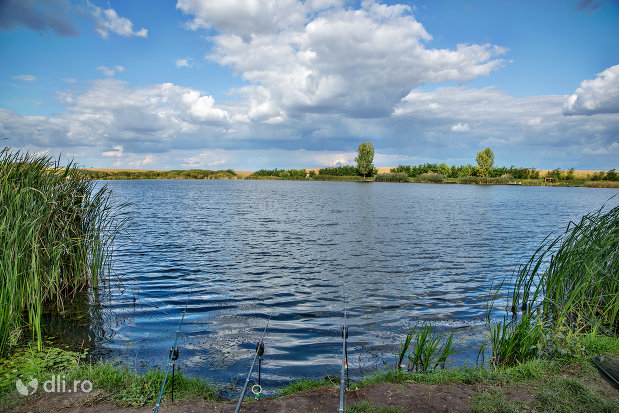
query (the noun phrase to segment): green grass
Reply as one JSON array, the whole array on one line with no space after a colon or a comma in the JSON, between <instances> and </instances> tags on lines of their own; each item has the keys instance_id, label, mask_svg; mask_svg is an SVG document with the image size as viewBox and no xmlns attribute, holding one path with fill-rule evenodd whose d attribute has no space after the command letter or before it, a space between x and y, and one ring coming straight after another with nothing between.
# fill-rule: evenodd
<instances>
[{"instance_id":1,"label":"green grass","mask_svg":"<svg viewBox=\"0 0 619 413\"><path fill-rule=\"evenodd\" d=\"M113 395L113 400L121 404L133 406L155 405L163 382L165 371L160 369L149 370L143 374L139 374L126 366L117 366L110 363L83 364L67 375L67 381L78 380L91 380L93 388L106 390L109 394ZM181 371L177 370L174 379L174 390L175 400L194 399L213 401L219 400L216 386L209 382L198 378L189 378L183 375ZM164 399L170 398L172 393L171 372L164 390Z\"/></svg>"},{"instance_id":2,"label":"green grass","mask_svg":"<svg viewBox=\"0 0 619 413\"><path fill-rule=\"evenodd\" d=\"M495 324L489 323L494 304L490 301L487 315L491 332L492 362L495 366L510 365L539 357L546 358L577 357L591 353L590 345L598 343L597 336L617 340L619 331L619 206L607 211L600 210L585 216L579 222L570 224L564 233L555 238L547 237L528 262L517 271L513 282L504 282L496 294L511 288L509 307L511 313L504 316L501 322Z\"/></svg>"},{"instance_id":3,"label":"green grass","mask_svg":"<svg viewBox=\"0 0 619 413\"><path fill-rule=\"evenodd\" d=\"M447 339L445 334L436 332L433 328L431 324L424 324L419 330L416 325L407 336L403 344L400 349L398 361L396 365L396 369L401 369L405 356L407 359L406 368L410 371L417 371L423 373L427 373L436 370L439 366L444 369L449 356L454 353L454 349L452 345L453 339L453 331ZM414 338L414 346L410 346Z\"/></svg>"},{"instance_id":4,"label":"green grass","mask_svg":"<svg viewBox=\"0 0 619 413\"><path fill-rule=\"evenodd\" d=\"M278 397L284 396L304 391L322 387L329 386L333 385L333 383L329 378L319 379L309 379L301 378L303 379L296 380L292 382L283 388L276 391Z\"/></svg>"},{"instance_id":5,"label":"green grass","mask_svg":"<svg viewBox=\"0 0 619 413\"><path fill-rule=\"evenodd\" d=\"M399 407L381 406L376 406L371 403L367 401L363 401L356 404L345 409L345 413L404 413L403 409Z\"/></svg>"},{"instance_id":6,"label":"green grass","mask_svg":"<svg viewBox=\"0 0 619 413\"><path fill-rule=\"evenodd\" d=\"M407 174L405 173L380 173L375 176L374 179L375 182L409 182L410 180Z\"/></svg>"},{"instance_id":7,"label":"green grass","mask_svg":"<svg viewBox=\"0 0 619 413\"><path fill-rule=\"evenodd\" d=\"M5 354L10 346L16 344L27 330L42 348L41 316L44 309L62 310L66 301L71 299L81 290L90 287L94 290L108 267L112 242L123 221L118 219L120 208L112 205L109 191L104 187L98 187L70 163L65 168L49 157L13 152L5 147L0 154L0 249L0 355Z\"/></svg>"},{"instance_id":8,"label":"green grass","mask_svg":"<svg viewBox=\"0 0 619 413\"><path fill-rule=\"evenodd\" d=\"M530 401L507 399L504 394L511 388L507 385L499 385L476 393L471 402L470 413L507 413L527 411L532 411L543 413L612 412L619 411L619 402L610 398L606 398L599 392L588 386L580 378L560 376L557 372L552 372L550 377L546 375L542 378L524 383L520 388L520 392L529 395Z\"/></svg>"},{"instance_id":9,"label":"green grass","mask_svg":"<svg viewBox=\"0 0 619 413\"><path fill-rule=\"evenodd\" d=\"M493 389L475 394L471 403L469 413L519 413L525 411L525 407L523 402L508 400L505 398L501 390L497 389Z\"/></svg>"},{"instance_id":10,"label":"green grass","mask_svg":"<svg viewBox=\"0 0 619 413\"><path fill-rule=\"evenodd\" d=\"M329 175L325 175L320 174L309 178L311 179L309 180L316 181L362 181L364 180L362 176L343 176ZM366 179L370 179L372 178L368 178Z\"/></svg>"},{"instance_id":11,"label":"green grass","mask_svg":"<svg viewBox=\"0 0 619 413\"><path fill-rule=\"evenodd\" d=\"M62 375L69 389L74 381L90 380L93 390L102 390L107 392L112 400L122 405L137 406L155 405L166 371L159 369L152 369L140 374L127 366L110 362L100 362L92 364L84 362L85 354L54 347L39 350L35 344L16 348L11 356L0 359L0 408L7 408L25 400L16 391L15 382L19 379L37 378L41 386L45 381L51 379L53 375ZM191 399L196 400L219 401L218 388L211 382L197 378L188 378L177 368L174 380L174 392L175 400ZM170 399L172 390L171 375L169 375L164 392L164 400Z\"/></svg>"},{"instance_id":12,"label":"green grass","mask_svg":"<svg viewBox=\"0 0 619 413\"><path fill-rule=\"evenodd\" d=\"M539 387L535 393L535 400L533 404L538 412L554 412L559 413L582 412L598 412L602 413L606 412L610 413L619 411L619 403L613 400L605 399L597 392L585 385L584 383L577 379L565 377L554 377L542 386Z\"/></svg>"}]
</instances>

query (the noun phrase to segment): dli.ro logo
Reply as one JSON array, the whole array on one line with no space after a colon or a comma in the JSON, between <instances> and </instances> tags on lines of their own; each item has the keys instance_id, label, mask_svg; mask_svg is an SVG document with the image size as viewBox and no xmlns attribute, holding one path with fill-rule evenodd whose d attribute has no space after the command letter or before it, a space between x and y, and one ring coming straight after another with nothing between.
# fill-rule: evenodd
<instances>
[{"instance_id":1,"label":"dli.ro logo","mask_svg":"<svg viewBox=\"0 0 619 413\"><path fill-rule=\"evenodd\" d=\"M77 380L72 382L72 385L67 386L65 376L60 376L52 375L52 379L43 382L43 391L50 393L75 393L79 391L86 393L90 393L92 390L92 383L88 380L81 381ZM20 378L16 382L16 388L19 393L24 396L28 396L33 394L37 391L39 384L38 379L30 377L28 382L24 383Z\"/></svg>"}]
</instances>

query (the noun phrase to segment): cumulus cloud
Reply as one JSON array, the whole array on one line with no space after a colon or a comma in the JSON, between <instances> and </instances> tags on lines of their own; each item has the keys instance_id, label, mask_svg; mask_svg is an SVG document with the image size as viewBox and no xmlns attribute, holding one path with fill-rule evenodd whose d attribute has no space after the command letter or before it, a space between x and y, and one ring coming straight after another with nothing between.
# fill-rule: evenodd
<instances>
[{"instance_id":1,"label":"cumulus cloud","mask_svg":"<svg viewBox=\"0 0 619 413\"><path fill-rule=\"evenodd\" d=\"M34 82L36 79L36 77L32 75L28 74L21 74L19 75L11 77L16 80L19 80L29 82Z\"/></svg>"},{"instance_id":2,"label":"cumulus cloud","mask_svg":"<svg viewBox=\"0 0 619 413\"><path fill-rule=\"evenodd\" d=\"M45 33L51 31L57 35L63 37L71 37L79 35L76 25L71 20L71 6L68 0L44 0L40 1L28 0L4 0L0 2L0 29L9 30L22 26L41 33Z\"/></svg>"},{"instance_id":3,"label":"cumulus cloud","mask_svg":"<svg viewBox=\"0 0 619 413\"><path fill-rule=\"evenodd\" d=\"M409 6L380 4L374 1L364 1L360 10L345 9L339 1L301 2L297 0L237 1L180 0L176 6L184 12L194 16L189 25L190 29L211 28L217 32L212 38L216 50L208 58L223 65L230 66L252 85L241 90L251 102L255 113L269 119L284 119L283 114L291 116L308 113L324 113L345 114L359 119L387 116L396 104L413 89L423 84L449 82L464 82L486 75L502 66L503 61L497 57L506 52L504 48L491 45L458 45L455 50L430 48L426 45L432 38L422 25L415 19Z\"/></svg>"},{"instance_id":4,"label":"cumulus cloud","mask_svg":"<svg viewBox=\"0 0 619 413\"><path fill-rule=\"evenodd\" d=\"M118 145L113 147L113 150L107 151L102 152L101 155L105 157L114 157L118 158L123 156L123 147L122 145Z\"/></svg>"},{"instance_id":5,"label":"cumulus cloud","mask_svg":"<svg viewBox=\"0 0 619 413\"><path fill-rule=\"evenodd\" d=\"M451 131L458 132L465 132L470 131L470 127L469 127L468 123L461 123L459 122L451 127Z\"/></svg>"},{"instance_id":6,"label":"cumulus cloud","mask_svg":"<svg viewBox=\"0 0 619 413\"><path fill-rule=\"evenodd\" d=\"M198 139L202 133L208 133L227 124L229 115L227 111L217 106L212 97L196 90L167 83L138 88L128 88L126 82L114 79L101 79L93 82L90 88L84 91L71 91L58 94L58 98L68 109L57 121L65 127L65 140L79 141L85 145L93 145L108 141L108 147L123 146L125 152L138 150L142 152L161 150L174 144L179 144L185 139Z\"/></svg>"},{"instance_id":7,"label":"cumulus cloud","mask_svg":"<svg viewBox=\"0 0 619 413\"><path fill-rule=\"evenodd\" d=\"M563 113L566 115L592 115L604 113L619 113L619 65L615 65L598 74L596 78L591 80L585 80L581 83L579 88L566 100L563 106Z\"/></svg>"},{"instance_id":8,"label":"cumulus cloud","mask_svg":"<svg viewBox=\"0 0 619 413\"><path fill-rule=\"evenodd\" d=\"M115 72L123 72L125 68L123 66L117 65L113 67L115 68L111 68L104 66L99 66L98 65L97 70L104 74L105 76L112 77L117 73Z\"/></svg>"},{"instance_id":9,"label":"cumulus cloud","mask_svg":"<svg viewBox=\"0 0 619 413\"><path fill-rule=\"evenodd\" d=\"M133 23L127 18L118 16L115 10L111 8L105 9L91 5L91 13L95 20L95 31L104 39L108 39L110 32L126 37L130 37L134 36L139 37L146 38L148 34L147 29L143 28L137 31L133 31Z\"/></svg>"}]
</instances>

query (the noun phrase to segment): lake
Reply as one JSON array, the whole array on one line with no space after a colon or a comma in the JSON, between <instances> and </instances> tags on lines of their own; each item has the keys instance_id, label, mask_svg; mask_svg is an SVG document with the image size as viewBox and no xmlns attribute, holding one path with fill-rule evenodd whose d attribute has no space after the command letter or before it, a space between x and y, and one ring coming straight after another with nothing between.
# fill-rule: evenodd
<instances>
[{"instance_id":1,"label":"lake","mask_svg":"<svg viewBox=\"0 0 619 413\"><path fill-rule=\"evenodd\" d=\"M129 226L117 237L112 282L90 308L84 322L58 328L60 334L87 341L95 354L110 359L119 359L139 369L165 365L183 309L188 305L179 342L179 364L185 374L207 378L221 384L237 383L246 376L258 340L270 316L262 368L263 386L267 394L294 378L339 375L341 348L340 330L346 309L349 327L349 362L352 378L395 364L395 354L407 333L417 323L430 322L446 333L453 331L456 354L450 359L455 366L474 362L486 329L484 318L486 301L494 286L527 260L549 232L560 233L569 222L608 203L610 207L618 205L617 189L296 181L172 180L107 181L116 202L131 202Z\"/></svg>"}]
</instances>

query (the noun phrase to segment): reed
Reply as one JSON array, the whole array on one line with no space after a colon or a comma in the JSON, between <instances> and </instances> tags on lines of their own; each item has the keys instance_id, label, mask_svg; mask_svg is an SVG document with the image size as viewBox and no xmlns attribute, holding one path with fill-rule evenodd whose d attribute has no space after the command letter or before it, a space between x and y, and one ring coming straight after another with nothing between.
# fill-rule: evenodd
<instances>
[{"instance_id":1,"label":"reed","mask_svg":"<svg viewBox=\"0 0 619 413\"><path fill-rule=\"evenodd\" d=\"M431 324L424 324L419 330L416 325L407 336L400 349L398 360L396 368L400 370L405 356L408 360L407 365L407 370L425 373L433 371L439 366L444 369L448 357L455 352L452 345L453 339L453 331L447 339L445 334L436 332L433 328ZM411 349L410 345L414 338L414 345Z\"/></svg>"},{"instance_id":2,"label":"reed","mask_svg":"<svg viewBox=\"0 0 619 413\"><path fill-rule=\"evenodd\" d=\"M24 329L29 330L40 348L42 342L41 319L44 307L62 311L66 300L71 300L77 292L87 287L96 288L102 275L108 270L112 243L123 222L122 206L113 206L110 199L110 193L105 186L97 188L93 181L86 178L71 162L65 167L50 157L10 151L9 147L0 151L0 354L5 354L9 346L18 342Z\"/></svg>"},{"instance_id":3,"label":"reed","mask_svg":"<svg viewBox=\"0 0 619 413\"><path fill-rule=\"evenodd\" d=\"M538 357L550 358L581 355L587 351L587 342L599 335L617 338L619 334L619 206L607 211L602 209L586 215L577 223L571 222L564 233L553 239L548 236L526 264L519 268L512 284L504 283L512 291L508 296L507 310L511 313L511 319L504 317L502 322L490 325L493 365L511 365ZM494 303L490 303L488 314L488 323Z\"/></svg>"}]
</instances>

